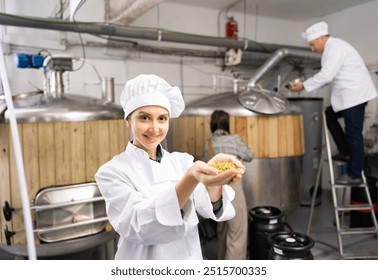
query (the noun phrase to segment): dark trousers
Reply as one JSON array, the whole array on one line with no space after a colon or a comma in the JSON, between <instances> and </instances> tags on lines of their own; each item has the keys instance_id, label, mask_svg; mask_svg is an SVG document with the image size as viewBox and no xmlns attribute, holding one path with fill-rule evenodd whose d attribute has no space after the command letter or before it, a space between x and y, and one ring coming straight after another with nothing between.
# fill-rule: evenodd
<instances>
[{"instance_id":1,"label":"dark trousers","mask_svg":"<svg viewBox=\"0 0 378 280\"><path fill-rule=\"evenodd\" d=\"M326 119L328 128L334 140L340 154L349 155L350 157L347 170L348 175L353 178L360 178L362 170L364 169L364 143L362 131L364 122L365 110L367 102L335 113L330 105L325 111ZM344 118L345 130L343 130L338 120L340 118Z\"/></svg>"}]
</instances>

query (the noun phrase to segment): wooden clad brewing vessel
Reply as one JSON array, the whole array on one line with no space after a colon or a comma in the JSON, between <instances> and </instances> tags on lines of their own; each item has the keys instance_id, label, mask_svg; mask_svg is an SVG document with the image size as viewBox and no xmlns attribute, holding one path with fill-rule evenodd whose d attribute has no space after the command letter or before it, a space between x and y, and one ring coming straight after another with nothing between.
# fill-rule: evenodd
<instances>
[{"instance_id":1,"label":"wooden clad brewing vessel","mask_svg":"<svg viewBox=\"0 0 378 280\"><path fill-rule=\"evenodd\" d=\"M245 143L252 149L255 158L250 162L245 162L246 172L243 178L243 186L247 204L249 208L265 205L277 207L285 212L289 212L299 207L301 189L303 184L302 165L303 156L305 152L303 114L301 107L288 103L286 108L279 113L269 114L256 113L242 106L238 94L231 92L225 92L208 96L187 104L186 108L180 118L172 120L169 142L171 150L191 153L198 160L204 159L204 146L208 138L211 137L210 122L211 113L215 110L224 110L230 114L230 132L239 134ZM258 104L258 95L250 95L246 95L246 102L253 101ZM264 108L269 112L269 99Z\"/></svg>"},{"instance_id":2,"label":"wooden clad brewing vessel","mask_svg":"<svg viewBox=\"0 0 378 280\"><path fill-rule=\"evenodd\" d=\"M253 151L255 158L270 158L293 157L302 155L304 151L303 122L303 115L281 115L267 116L263 115L247 116L230 116L230 132L239 134L243 140ZM198 159L204 158L204 145L207 139L211 137L210 124L210 116L184 116L174 120L173 150L187 152L193 155Z\"/></svg>"},{"instance_id":3,"label":"wooden clad brewing vessel","mask_svg":"<svg viewBox=\"0 0 378 280\"><path fill-rule=\"evenodd\" d=\"M129 139L129 131L126 127L123 117L123 112L121 107L117 105L81 97L65 97L60 100L52 100L53 106L45 110L45 115L38 115L38 110L18 108L19 104L15 101L15 105L18 122L18 126L29 198L31 205L39 191L45 188L94 182L94 175L100 166L124 150ZM3 119L0 123L0 201L2 205L6 201L17 210L12 212L12 221L6 221L2 213L0 217L1 226L7 225L9 230L18 232L12 238L12 244L26 244L18 177L9 122ZM20 101L40 105L34 100L40 100L41 96L31 96L30 100L24 99ZM0 234L0 243L6 242L3 230ZM34 215L32 211L32 217L34 222Z\"/></svg>"},{"instance_id":4,"label":"wooden clad brewing vessel","mask_svg":"<svg viewBox=\"0 0 378 280\"><path fill-rule=\"evenodd\" d=\"M105 120L82 122L29 123L24 123L18 125L23 154L25 172L30 202L34 199L39 191L47 187L76 184L94 181L94 175L100 166L111 159L115 155L123 151L129 138L129 133L122 118L117 120ZM0 180L1 184L0 193L1 203L7 201L16 209L21 207L21 201L12 140L9 124L0 124ZM17 231L24 229L22 211L14 211L12 220L7 223L1 214L0 221L3 226L6 222L10 230ZM13 237L13 243L18 244L25 242L25 235L21 232ZM1 243L5 242L4 233L1 231Z\"/></svg>"}]
</instances>

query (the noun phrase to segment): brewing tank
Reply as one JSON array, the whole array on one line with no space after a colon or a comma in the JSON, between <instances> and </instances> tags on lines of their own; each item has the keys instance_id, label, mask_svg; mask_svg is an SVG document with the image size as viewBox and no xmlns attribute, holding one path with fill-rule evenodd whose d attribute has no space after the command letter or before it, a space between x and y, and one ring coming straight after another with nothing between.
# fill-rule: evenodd
<instances>
[{"instance_id":1,"label":"brewing tank","mask_svg":"<svg viewBox=\"0 0 378 280\"><path fill-rule=\"evenodd\" d=\"M243 185L249 209L263 205L270 205L282 209L287 213L297 208L300 204L300 198L302 182L302 157L304 153L303 118L302 108L288 102L286 109L276 114L259 114L247 109L241 105L237 94L229 92L207 96L187 104L186 108L180 118L173 119L168 137L169 148L176 151L187 152L194 155L196 159L203 159L205 141L211 136L210 125L210 116L214 110L224 110L230 114L230 132L239 134L245 143L253 150L254 158L250 163L245 162L246 172L243 178Z\"/></svg>"},{"instance_id":2,"label":"brewing tank","mask_svg":"<svg viewBox=\"0 0 378 280\"><path fill-rule=\"evenodd\" d=\"M94 175L100 166L124 149L128 140L128 132L125 126L122 107L107 100L92 98L86 96L63 94L57 97L41 92L31 92L13 95L14 110L17 119L29 197L31 204L37 203L37 196L47 189L59 191L64 186L80 186L94 182ZM9 114L4 99L0 99L0 147L1 151L0 178L1 184L0 189L1 203L7 202L14 210L22 207L16 169L16 163L14 154L9 121ZM7 221L0 215L0 223L7 226L11 231L18 232L12 238L12 244L25 244L25 233L22 215L22 211L14 211L11 221ZM63 219L61 213L68 216L69 212L60 211L55 214L54 223L61 225ZM0 234L0 243L5 243L5 234ZM54 231L54 240L62 231ZM34 220L35 224L45 222ZM78 216L78 211L71 214ZM68 221L69 226L75 221ZM89 204L86 209L92 209ZM33 216L36 220L38 215Z\"/></svg>"},{"instance_id":3,"label":"brewing tank","mask_svg":"<svg viewBox=\"0 0 378 280\"><path fill-rule=\"evenodd\" d=\"M305 152L303 156L303 184L301 198L301 204L305 206L311 205L311 200L315 186L320 164L322 149L322 126L323 98L308 98L293 97L287 99L292 103L301 107L303 111L305 143ZM321 185L316 196L316 205L321 202ZM320 178L318 182L321 182Z\"/></svg>"}]
</instances>

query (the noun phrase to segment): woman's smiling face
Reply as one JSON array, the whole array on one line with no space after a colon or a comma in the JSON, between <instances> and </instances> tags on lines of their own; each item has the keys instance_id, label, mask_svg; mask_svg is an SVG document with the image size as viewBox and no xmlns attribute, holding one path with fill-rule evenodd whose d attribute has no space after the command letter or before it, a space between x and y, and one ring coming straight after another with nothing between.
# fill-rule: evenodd
<instances>
[{"instance_id":1,"label":"woman's smiling face","mask_svg":"<svg viewBox=\"0 0 378 280\"><path fill-rule=\"evenodd\" d=\"M143 150L147 152L152 159L156 159L156 149L159 144L164 140L168 132L169 128L169 119L170 119L168 110L166 108L159 106L144 106L134 110L126 120L127 126L132 129L133 137L133 144Z\"/></svg>"}]
</instances>

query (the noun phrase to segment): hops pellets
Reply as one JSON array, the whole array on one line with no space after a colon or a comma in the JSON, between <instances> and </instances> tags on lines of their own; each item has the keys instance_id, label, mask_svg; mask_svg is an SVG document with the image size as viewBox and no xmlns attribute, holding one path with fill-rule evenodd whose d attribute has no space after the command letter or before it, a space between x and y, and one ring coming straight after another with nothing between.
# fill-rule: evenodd
<instances>
[{"instance_id":1,"label":"hops pellets","mask_svg":"<svg viewBox=\"0 0 378 280\"><path fill-rule=\"evenodd\" d=\"M236 165L231 162L218 162L214 163L208 165L215 168L220 172L222 172L232 169L237 169Z\"/></svg>"}]
</instances>

